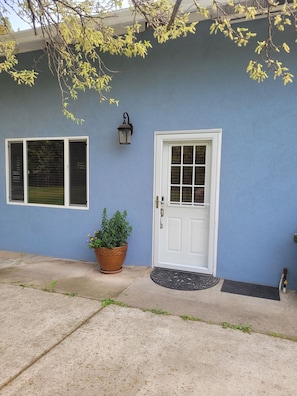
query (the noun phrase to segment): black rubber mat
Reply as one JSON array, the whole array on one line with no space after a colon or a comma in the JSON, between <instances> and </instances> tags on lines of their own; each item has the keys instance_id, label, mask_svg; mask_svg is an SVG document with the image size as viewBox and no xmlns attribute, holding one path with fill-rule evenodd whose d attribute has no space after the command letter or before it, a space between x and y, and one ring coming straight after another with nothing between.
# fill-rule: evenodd
<instances>
[{"instance_id":1,"label":"black rubber mat","mask_svg":"<svg viewBox=\"0 0 297 396\"><path fill-rule=\"evenodd\" d=\"M160 268L154 268L150 275L152 280L159 285L170 289L190 291L191 290L201 290L209 288L214 286L218 283L220 279L209 275L180 271L173 270Z\"/></svg>"},{"instance_id":2,"label":"black rubber mat","mask_svg":"<svg viewBox=\"0 0 297 396\"><path fill-rule=\"evenodd\" d=\"M222 292L226 292L236 294L248 296L261 298L273 300L280 301L279 290L278 288L249 283L239 282L228 280L224 280L221 290Z\"/></svg>"}]
</instances>

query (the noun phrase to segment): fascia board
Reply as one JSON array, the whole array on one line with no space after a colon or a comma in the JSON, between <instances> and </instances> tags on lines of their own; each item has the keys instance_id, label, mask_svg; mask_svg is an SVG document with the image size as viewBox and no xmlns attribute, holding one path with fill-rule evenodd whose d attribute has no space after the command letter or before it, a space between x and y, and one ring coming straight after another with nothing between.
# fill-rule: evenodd
<instances>
[{"instance_id":1,"label":"fascia board","mask_svg":"<svg viewBox=\"0 0 297 396\"><path fill-rule=\"evenodd\" d=\"M35 32L34 29L30 29L14 33L10 35L6 36L6 39L12 39L16 41L17 45L18 53L24 53L42 49L45 47L45 39L42 32L41 28L36 28Z\"/></svg>"}]
</instances>

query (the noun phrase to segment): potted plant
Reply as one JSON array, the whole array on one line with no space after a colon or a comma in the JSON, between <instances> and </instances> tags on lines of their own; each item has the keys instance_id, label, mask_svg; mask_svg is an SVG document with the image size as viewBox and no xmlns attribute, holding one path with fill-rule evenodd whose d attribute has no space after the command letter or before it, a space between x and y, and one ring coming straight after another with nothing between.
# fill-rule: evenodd
<instances>
[{"instance_id":1,"label":"potted plant","mask_svg":"<svg viewBox=\"0 0 297 396\"><path fill-rule=\"evenodd\" d=\"M101 272L111 274L120 272L125 259L128 247L127 240L133 230L126 219L127 215L126 209L121 213L120 211L116 211L112 217L108 218L106 208L104 208L102 215L101 227L100 230L95 231L93 235L88 234L89 238L88 246L94 250L98 264L99 264Z\"/></svg>"}]
</instances>

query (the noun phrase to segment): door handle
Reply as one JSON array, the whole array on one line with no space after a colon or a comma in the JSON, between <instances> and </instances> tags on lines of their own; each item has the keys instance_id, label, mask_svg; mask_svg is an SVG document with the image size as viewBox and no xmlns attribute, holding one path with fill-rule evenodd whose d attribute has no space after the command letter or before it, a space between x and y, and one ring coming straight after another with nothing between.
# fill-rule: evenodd
<instances>
[{"instance_id":1,"label":"door handle","mask_svg":"<svg viewBox=\"0 0 297 396\"><path fill-rule=\"evenodd\" d=\"M162 218L164 215L164 208L161 208L160 211L160 227L162 230L163 226ZM162 202L164 199L164 197L162 197L161 205L162 204L164 204L164 202Z\"/></svg>"},{"instance_id":2,"label":"door handle","mask_svg":"<svg viewBox=\"0 0 297 396\"><path fill-rule=\"evenodd\" d=\"M161 201L159 201L159 196L156 196L155 201L155 206L158 210L159 206L159 202L160 202L162 206L164 203L164 196L161 197Z\"/></svg>"}]
</instances>

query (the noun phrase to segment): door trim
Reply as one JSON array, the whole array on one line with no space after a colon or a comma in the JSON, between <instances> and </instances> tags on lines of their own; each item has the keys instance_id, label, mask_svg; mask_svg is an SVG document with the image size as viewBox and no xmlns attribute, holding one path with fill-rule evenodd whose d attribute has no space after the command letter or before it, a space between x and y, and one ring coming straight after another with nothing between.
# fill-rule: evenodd
<instances>
[{"instance_id":1,"label":"door trim","mask_svg":"<svg viewBox=\"0 0 297 396\"><path fill-rule=\"evenodd\" d=\"M219 198L220 176L221 155L222 137L222 129L203 129L199 130L160 131L155 131L154 144L154 175L153 204L152 257L152 267L155 267L158 262L158 234L156 231L156 226L160 221L159 216L160 212L156 207L156 196L160 196L161 188L161 172L157 173L158 167L157 165L162 163L163 157L163 147L165 143L175 143L191 141L202 141L211 143L212 159L210 189L209 239L208 254L208 259L209 263L208 268L211 268L211 274L216 276L217 266L218 223L219 213Z\"/></svg>"}]
</instances>

